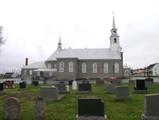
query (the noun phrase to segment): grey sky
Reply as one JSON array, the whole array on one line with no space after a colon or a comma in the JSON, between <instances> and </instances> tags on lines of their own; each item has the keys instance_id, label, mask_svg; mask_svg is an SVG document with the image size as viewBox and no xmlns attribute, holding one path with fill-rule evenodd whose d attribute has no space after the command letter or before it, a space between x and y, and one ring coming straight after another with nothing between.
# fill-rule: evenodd
<instances>
[{"instance_id":1,"label":"grey sky","mask_svg":"<svg viewBox=\"0 0 159 120\"><path fill-rule=\"evenodd\" d=\"M56 50L59 34L61 34L62 38L63 48L108 48L109 46L110 29L112 28L112 11L115 11L115 19L116 25L120 39L120 44L124 53L124 64L126 63L134 68L144 67L155 62L159 62L159 55L158 51L159 41L159 32L158 28L159 24L159 0L91 0L0 0L1 7L0 8L0 23L4 28L4 36L7 40L5 45L1 46L0 61L0 70L4 68L19 68L24 65L24 59L28 57L30 63L38 61L44 61L48 57Z\"/></svg>"}]
</instances>

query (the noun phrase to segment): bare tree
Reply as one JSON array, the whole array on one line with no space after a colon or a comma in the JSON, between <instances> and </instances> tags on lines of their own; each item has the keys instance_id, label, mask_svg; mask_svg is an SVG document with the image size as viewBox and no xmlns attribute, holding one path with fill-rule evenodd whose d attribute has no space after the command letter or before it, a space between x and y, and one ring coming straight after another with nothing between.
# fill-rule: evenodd
<instances>
[{"instance_id":1,"label":"bare tree","mask_svg":"<svg viewBox=\"0 0 159 120\"><path fill-rule=\"evenodd\" d=\"M4 37L2 35L2 31L3 27L1 25L0 27L0 46L5 43Z\"/></svg>"}]
</instances>

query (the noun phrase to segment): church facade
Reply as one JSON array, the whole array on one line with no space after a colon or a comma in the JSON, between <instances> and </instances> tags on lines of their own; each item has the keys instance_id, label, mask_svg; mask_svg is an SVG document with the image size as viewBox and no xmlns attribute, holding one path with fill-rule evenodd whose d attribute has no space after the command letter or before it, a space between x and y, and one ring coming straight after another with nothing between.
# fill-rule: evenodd
<instances>
[{"instance_id":1,"label":"church facade","mask_svg":"<svg viewBox=\"0 0 159 120\"><path fill-rule=\"evenodd\" d=\"M66 80L87 79L106 79L113 76L119 78L123 77L123 53L121 50L120 44L119 37L117 33L117 29L115 25L115 21L113 16L113 23L111 31L110 40L110 47L108 48L88 49L89 48L81 49L73 49L69 48L67 49L63 49L62 46L61 38L59 38L59 42L57 48L57 49L45 62L41 63L40 67L35 65L32 68L32 65L24 66L21 71L22 75L22 76L25 80L26 76L32 78L33 76L37 76L42 77L44 76L51 79L58 80Z\"/></svg>"}]
</instances>

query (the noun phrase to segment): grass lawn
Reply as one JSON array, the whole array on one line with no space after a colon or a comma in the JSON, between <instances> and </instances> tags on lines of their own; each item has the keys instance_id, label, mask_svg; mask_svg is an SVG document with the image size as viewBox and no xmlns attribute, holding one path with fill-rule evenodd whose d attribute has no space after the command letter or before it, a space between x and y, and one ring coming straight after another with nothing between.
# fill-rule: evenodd
<instances>
[{"instance_id":1,"label":"grass lawn","mask_svg":"<svg viewBox=\"0 0 159 120\"><path fill-rule=\"evenodd\" d=\"M46 120L75 120L75 117L77 113L77 98L81 96L89 96L87 95L100 97L104 100L105 106L105 112L108 116L108 120L140 120L141 118L141 114L143 113L144 109L144 94L137 94L133 93L133 86L130 86L130 95L132 99L130 100L119 101L115 101L114 98L115 96L112 94L108 94L105 89L105 86L99 86L93 85L93 93L91 94L76 94L76 91L72 91L68 94L61 100L59 101L47 102L46 105L47 105L46 110ZM16 89L5 89L3 95L1 92L0 97L0 120L3 118L3 104L5 99L11 96L12 96L16 97L20 99L21 107L20 120L34 120L35 116L34 111L35 102L36 98L39 94L39 87L27 86L29 87L25 90L19 90L18 86L17 85ZM149 89L149 93L158 93L159 91L159 84L155 84Z\"/></svg>"}]
</instances>

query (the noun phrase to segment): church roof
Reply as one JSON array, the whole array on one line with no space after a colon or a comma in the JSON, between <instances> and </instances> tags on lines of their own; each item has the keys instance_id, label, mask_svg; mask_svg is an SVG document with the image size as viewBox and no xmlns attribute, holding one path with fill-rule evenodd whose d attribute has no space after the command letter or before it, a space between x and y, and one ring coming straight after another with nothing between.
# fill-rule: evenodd
<instances>
[{"instance_id":1,"label":"church roof","mask_svg":"<svg viewBox=\"0 0 159 120\"><path fill-rule=\"evenodd\" d=\"M88 59L121 59L121 55L120 52L114 51L113 51L110 49L109 48L105 49L106 48L100 49L86 49L88 48L84 49L72 49L68 48L68 49L57 50L45 61L56 61L58 57L59 58L77 58L82 60L83 58L83 60Z\"/></svg>"},{"instance_id":2,"label":"church roof","mask_svg":"<svg viewBox=\"0 0 159 120\"><path fill-rule=\"evenodd\" d=\"M30 68L34 69L41 68L46 68L45 64L43 63L45 62L36 62L34 63L33 63L23 67L22 68L26 69L30 69Z\"/></svg>"}]
</instances>

